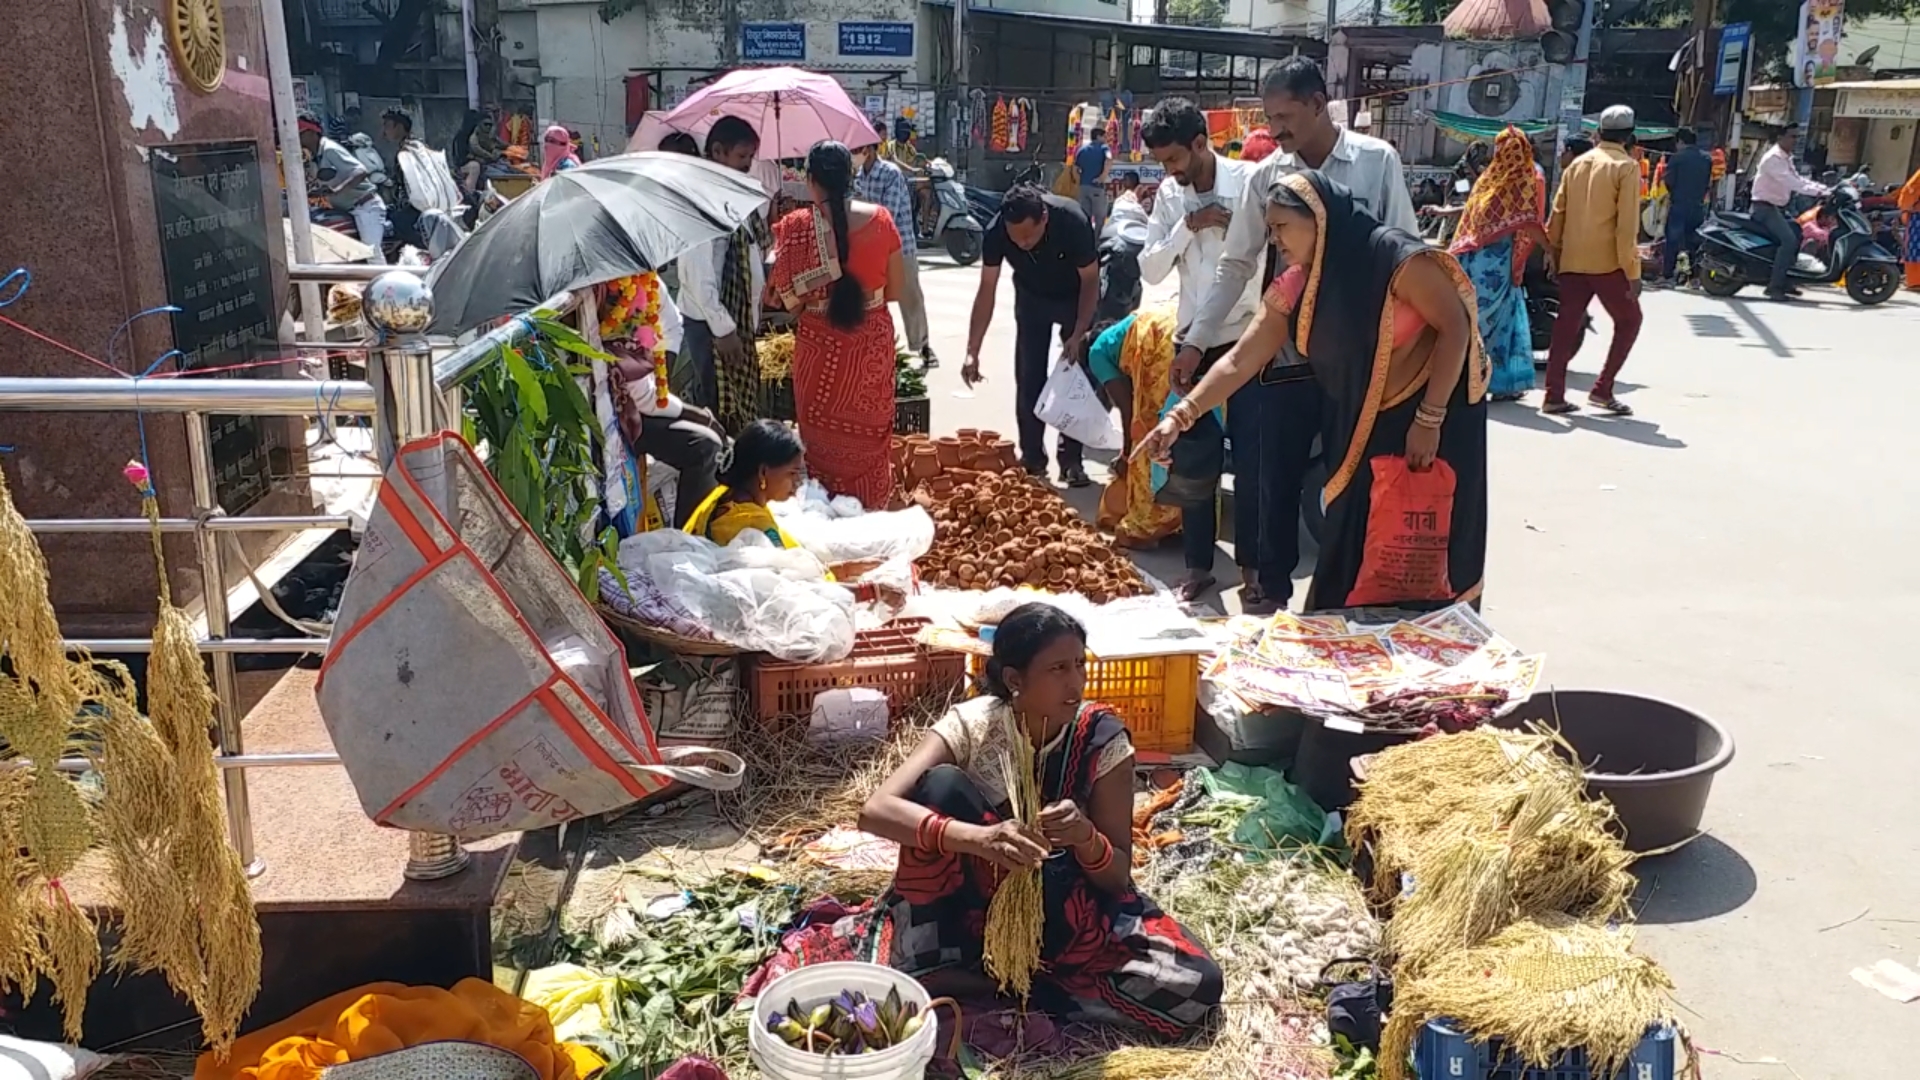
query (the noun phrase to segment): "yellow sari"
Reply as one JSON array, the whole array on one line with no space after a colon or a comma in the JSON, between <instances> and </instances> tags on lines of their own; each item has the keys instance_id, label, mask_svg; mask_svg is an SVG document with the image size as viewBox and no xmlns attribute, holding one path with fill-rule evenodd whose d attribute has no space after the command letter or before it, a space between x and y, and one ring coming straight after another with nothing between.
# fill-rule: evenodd
<instances>
[{"instance_id":1,"label":"yellow sari","mask_svg":"<svg viewBox=\"0 0 1920 1080\"><path fill-rule=\"evenodd\" d=\"M1170 372L1175 353L1176 308L1170 304L1145 309L1135 315L1122 344L1119 367L1132 384L1132 413L1128 419L1132 442L1139 443L1158 422L1170 392ZM1149 547L1179 532L1180 509L1154 503L1150 471L1145 462L1129 463L1109 483L1100 502L1098 525L1113 531L1119 545L1131 547Z\"/></svg>"}]
</instances>

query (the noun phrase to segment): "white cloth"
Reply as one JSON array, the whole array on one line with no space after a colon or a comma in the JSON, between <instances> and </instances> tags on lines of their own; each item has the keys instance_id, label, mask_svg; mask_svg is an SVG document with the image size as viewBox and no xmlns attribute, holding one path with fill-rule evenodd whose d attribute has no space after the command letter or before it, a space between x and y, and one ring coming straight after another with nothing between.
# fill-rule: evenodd
<instances>
[{"instance_id":1,"label":"white cloth","mask_svg":"<svg viewBox=\"0 0 1920 1080\"><path fill-rule=\"evenodd\" d=\"M1309 168L1294 154L1278 150L1256 166L1233 213L1224 248L1218 262L1214 288L1209 290L1193 323L1202 332L1218 336L1214 328L1225 325L1248 282L1258 280L1269 236L1265 216L1268 189L1282 177ZM1397 151L1385 141L1342 128L1331 153L1320 168L1321 173L1351 190L1360 205L1386 224L1419 235L1419 226Z\"/></svg>"},{"instance_id":2,"label":"white cloth","mask_svg":"<svg viewBox=\"0 0 1920 1080\"><path fill-rule=\"evenodd\" d=\"M377 194L353 207L350 212L355 221L359 239L372 249L367 261L372 264L383 265L387 262L382 247L387 226L387 208L384 202Z\"/></svg>"},{"instance_id":3,"label":"white cloth","mask_svg":"<svg viewBox=\"0 0 1920 1080\"><path fill-rule=\"evenodd\" d=\"M396 156L396 164L405 182L406 195L413 208L422 212L437 210L451 214L461 206L460 188L447 164L445 155L431 149L418 140L409 140L401 145Z\"/></svg>"},{"instance_id":4,"label":"white cloth","mask_svg":"<svg viewBox=\"0 0 1920 1080\"><path fill-rule=\"evenodd\" d=\"M721 300L720 283L722 279L728 237L721 237L702 246L691 249L677 262L681 292L679 302L685 317L707 324L715 338L734 334L739 328ZM757 325L761 315L761 300L765 284L765 254L757 243L748 243L748 258L752 275L752 312Z\"/></svg>"},{"instance_id":5,"label":"white cloth","mask_svg":"<svg viewBox=\"0 0 1920 1080\"><path fill-rule=\"evenodd\" d=\"M1180 284L1176 321L1183 343L1206 350L1237 340L1251 320L1260 299L1259 280L1250 276L1224 321L1199 331L1193 329L1194 320L1215 283L1219 260L1227 245L1227 230L1208 228L1194 234L1185 218L1208 205L1222 205L1237 214L1255 165L1215 154L1215 177L1212 190L1204 193L1169 176L1161 181L1151 216L1147 244L1139 256L1142 278L1155 285L1177 268Z\"/></svg>"},{"instance_id":6,"label":"white cloth","mask_svg":"<svg viewBox=\"0 0 1920 1080\"><path fill-rule=\"evenodd\" d=\"M1800 175L1786 150L1776 143L1764 152L1757 165L1751 192L1751 201L1785 208L1795 193L1813 196L1826 195L1827 188Z\"/></svg>"},{"instance_id":7,"label":"white cloth","mask_svg":"<svg viewBox=\"0 0 1920 1080\"><path fill-rule=\"evenodd\" d=\"M957 767L967 774L990 804L998 806L1008 798L1001 766L1001 753L1006 744L1006 729L1003 717L1009 707L996 696L982 695L956 705L934 724L932 731L947 745ZM1126 733L1108 742L1095 766L1095 779L1103 777L1133 756L1134 749ZM1060 750L1071 727L1064 727L1041 751L1042 757Z\"/></svg>"}]
</instances>

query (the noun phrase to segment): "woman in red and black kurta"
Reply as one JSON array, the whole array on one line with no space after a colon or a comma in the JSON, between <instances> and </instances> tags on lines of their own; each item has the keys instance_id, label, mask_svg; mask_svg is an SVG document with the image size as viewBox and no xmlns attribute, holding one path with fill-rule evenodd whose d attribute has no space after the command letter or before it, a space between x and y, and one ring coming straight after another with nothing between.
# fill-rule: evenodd
<instances>
[{"instance_id":1,"label":"woman in red and black kurta","mask_svg":"<svg viewBox=\"0 0 1920 1080\"><path fill-rule=\"evenodd\" d=\"M1013 610L998 626L987 671L990 693L951 709L863 807L860 828L902 844L895 884L881 900L876 957L960 997L989 986L981 968L987 903L1008 870L1041 865L1045 907L1041 970L1035 973L1031 1004L1068 1020L1127 1025L1169 1040L1191 1033L1205 1023L1222 997L1223 973L1198 941L1133 887L1131 876L1132 747L1124 724L1109 707L1082 702L1086 676L1084 628L1051 604L1032 603ZM1044 807L1037 831L1010 820L1000 764L1009 708L1037 752Z\"/></svg>"}]
</instances>

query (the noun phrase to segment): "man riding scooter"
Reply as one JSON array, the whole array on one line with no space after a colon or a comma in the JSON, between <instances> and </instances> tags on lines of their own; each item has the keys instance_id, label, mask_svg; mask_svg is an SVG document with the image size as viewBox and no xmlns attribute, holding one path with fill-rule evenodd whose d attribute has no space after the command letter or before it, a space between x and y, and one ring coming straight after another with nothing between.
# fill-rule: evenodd
<instances>
[{"instance_id":1,"label":"man riding scooter","mask_svg":"<svg viewBox=\"0 0 1920 1080\"><path fill-rule=\"evenodd\" d=\"M359 239L371 248L370 262L383 265L387 260L382 248L387 226L387 208L377 191L371 174L365 164L343 145L323 135L321 121L308 113L297 120L302 148L314 162L313 176L309 184L310 193L319 196L332 208L350 214L354 219Z\"/></svg>"},{"instance_id":2,"label":"man riding scooter","mask_svg":"<svg viewBox=\"0 0 1920 1080\"><path fill-rule=\"evenodd\" d=\"M1752 221L1777 243L1766 293L1769 299L1779 302L1791 301L1801 295L1801 290L1790 284L1789 277L1799 253L1803 235L1787 208L1794 193L1823 198L1830 191L1827 187L1802 177L1793 165L1792 156L1798 139L1798 125L1790 124L1779 130L1774 143L1759 159L1752 189Z\"/></svg>"}]
</instances>

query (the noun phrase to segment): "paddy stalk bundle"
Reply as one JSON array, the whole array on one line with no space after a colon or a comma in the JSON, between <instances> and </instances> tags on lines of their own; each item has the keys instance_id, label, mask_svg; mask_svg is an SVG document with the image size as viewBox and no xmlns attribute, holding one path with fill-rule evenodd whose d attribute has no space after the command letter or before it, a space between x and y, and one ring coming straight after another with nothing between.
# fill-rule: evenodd
<instances>
[{"instance_id":1,"label":"paddy stalk bundle","mask_svg":"<svg viewBox=\"0 0 1920 1080\"><path fill-rule=\"evenodd\" d=\"M985 929L984 966L1003 992L1012 991L1024 1000L1030 992L1033 972L1039 968L1044 918L1043 895L1040 867L1009 871L989 902ZM1037 755L1015 709L1009 707L1002 710L1006 747L1001 764L1012 811L1020 823L1037 829L1042 805Z\"/></svg>"},{"instance_id":2,"label":"paddy stalk bundle","mask_svg":"<svg viewBox=\"0 0 1920 1080\"><path fill-rule=\"evenodd\" d=\"M69 897L63 882L96 843L105 848L108 890L120 914L121 940L112 961L122 971L159 971L200 1012L208 1044L223 1055L260 983L259 930L243 868L227 841L209 732L214 701L187 616L172 605L159 545L158 510L143 466L127 470L141 494L153 531L161 599L149 670L152 721L139 713L133 683L124 666L67 652L49 597L45 559L0 474L0 649L12 672L0 676L0 731L18 758L0 772L0 985L30 994L42 976L51 983L70 1041L79 1042L86 994L101 965L97 933L90 916ZM101 794L92 806L57 765L69 755L85 755L100 778Z\"/></svg>"}]
</instances>

